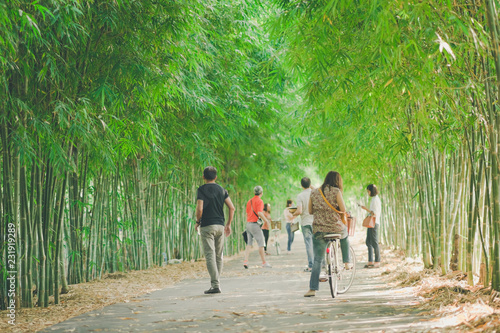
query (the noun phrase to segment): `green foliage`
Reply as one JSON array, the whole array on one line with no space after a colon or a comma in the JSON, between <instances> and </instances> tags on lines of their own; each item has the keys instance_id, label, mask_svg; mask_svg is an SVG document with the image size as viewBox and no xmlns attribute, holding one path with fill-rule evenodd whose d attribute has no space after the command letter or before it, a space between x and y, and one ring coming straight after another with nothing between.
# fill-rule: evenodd
<instances>
[{"instance_id":1,"label":"green foliage","mask_svg":"<svg viewBox=\"0 0 500 333\"><path fill-rule=\"evenodd\" d=\"M67 263L67 272L57 271L64 283L78 283L118 269L142 269L162 263L163 251L170 258L197 259L201 254L196 234L192 229L196 187L202 184L201 171L205 165L215 165L219 171L219 182L228 188L238 210L234 234L225 247L228 255L242 249L241 230L244 224L244 205L256 184L264 186L269 200L282 201L290 187L289 177L301 178L300 169L294 165L290 141L301 142L290 130L295 124L288 96L287 75L282 66L281 44L270 38L263 25L275 12L264 3L250 3L242 0L208 1L54 1L32 2L17 0L0 3L0 123L2 132L1 161L3 199L12 206L1 205L1 229L6 225L7 217L14 220L23 236L21 248L44 260L24 262L19 269L21 289L28 287L27 267L33 267L33 281L39 290L39 306L46 306L53 279L45 275L61 262ZM25 168L16 171L10 167L17 159ZM4 308L6 300L1 283L0 308ZM17 191L20 173L28 181ZM64 216L59 220L56 208L61 206ZM5 256L5 245L2 241L0 248ZM66 251L57 252L61 244Z\"/></svg>"},{"instance_id":2,"label":"green foliage","mask_svg":"<svg viewBox=\"0 0 500 333\"><path fill-rule=\"evenodd\" d=\"M446 271L452 240L445 240L445 232L454 232L467 238L469 250L474 242L476 224L482 223L492 234L491 240L499 238L496 226L500 215L500 201L498 197L498 175L500 164L497 158L498 151L486 142L498 142L498 88L500 62L498 56L498 14L492 1L481 3L438 1L321 1L275 0L277 16L271 25L274 38L282 41L286 56L285 66L293 75L306 101L300 111L310 132L307 140L314 160L322 173L335 168L342 174L346 188L361 188L369 182L386 184L387 222L391 229L385 232L385 240L410 252L433 252L433 265ZM483 205L477 211L488 211L491 207L483 201L476 203L480 191L494 198L492 212L479 215L467 210L467 205ZM494 242L482 242L483 258L479 253L479 244L475 243L475 269L481 259L488 265L487 248L493 258ZM407 222L409 212L417 209L416 191L420 201L417 229ZM450 226L444 225L444 217L451 212L462 216ZM467 151L471 158L471 166L467 165L462 153L467 144L472 148ZM429 232L430 245L424 238L413 241L417 234ZM457 178L463 178L469 168L473 178L458 182ZM475 178L486 181L484 190L474 183ZM481 164L492 159L491 170L483 169ZM472 255L467 258L468 271L471 277ZM467 181L473 182L466 196L464 187ZM462 198L461 204L449 204L455 197ZM468 222L469 235L463 231ZM404 202L392 201L393 195ZM494 257L492 265L496 265L499 259ZM417 185L424 189L415 191Z\"/></svg>"},{"instance_id":3,"label":"green foliage","mask_svg":"<svg viewBox=\"0 0 500 333\"><path fill-rule=\"evenodd\" d=\"M498 217L500 213L497 178L498 172L498 86L495 29L499 21L488 6L444 1L394 1L282 0L250 2L241 0L119 1L13 1L0 1L0 84L1 184L0 227L3 231L10 220L17 225L21 241L19 288L30 289L33 282L39 290L39 306L47 306L52 283L50 271L59 273L63 282L78 283L120 269L140 269L162 264L162 252L169 258L197 259L201 254L197 237L192 227L196 189L202 182L201 172L206 165L217 166L219 183L227 188L237 207L234 233L226 244L226 254L236 253L244 246L240 236L245 222L244 206L256 184L264 187L264 201L272 203L274 218L278 218L285 201L300 191L299 181L305 174L320 181L329 169L341 172L347 193L360 198L367 183L385 183L388 225L392 225L394 233L384 231L384 240L413 253L429 251L433 266L448 258L438 253L448 245L445 235L455 232L465 236L484 231L482 258L488 253L494 267L498 266ZM456 215L450 228L442 222L447 211ZM3 279L0 288L0 309L7 304ZM462 206L451 200L453 193L464 198ZM64 273L53 268L63 261L68 265ZM1 240L2 264L6 256L6 243ZM418 223L409 223L418 214Z\"/></svg>"}]
</instances>

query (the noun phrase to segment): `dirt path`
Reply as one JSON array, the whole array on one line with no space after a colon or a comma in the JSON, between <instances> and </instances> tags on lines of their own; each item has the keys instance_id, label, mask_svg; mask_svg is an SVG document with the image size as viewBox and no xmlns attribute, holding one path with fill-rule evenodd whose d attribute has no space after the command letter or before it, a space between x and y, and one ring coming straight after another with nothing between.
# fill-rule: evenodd
<instances>
[{"instance_id":1,"label":"dirt path","mask_svg":"<svg viewBox=\"0 0 500 333\"><path fill-rule=\"evenodd\" d=\"M412 305L418 303L411 289L390 287L381 274L383 269L362 269L366 259L364 243L358 238L353 242L358 260L356 277L353 287L345 294L335 299L331 298L327 283L322 283L316 297L304 299L303 294L307 291L310 273L303 272L307 260L301 234L296 234L291 254L269 255L269 261L274 267L270 269L262 269L258 263L258 255L254 251L250 259L251 268L245 271L239 258L226 262L221 284L222 294L204 296L203 291L209 288L208 272L204 278L185 280L171 287L153 292L125 303L115 304L71 319L48 328L43 332L74 332L103 331L125 332L138 331L144 332L163 331L212 332L280 331L285 332L338 331L354 332L369 331L405 331L418 332L430 330L436 324L420 314ZM283 236L281 244L286 243Z\"/></svg>"}]
</instances>

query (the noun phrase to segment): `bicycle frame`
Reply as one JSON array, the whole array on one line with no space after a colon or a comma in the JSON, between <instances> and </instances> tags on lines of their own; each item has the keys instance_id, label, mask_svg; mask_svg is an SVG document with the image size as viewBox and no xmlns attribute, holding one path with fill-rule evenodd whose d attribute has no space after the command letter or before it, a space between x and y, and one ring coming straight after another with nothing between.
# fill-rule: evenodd
<instances>
[{"instance_id":1,"label":"bicycle frame","mask_svg":"<svg viewBox=\"0 0 500 333\"><path fill-rule=\"evenodd\" d=\"M356 261L355 254L353 248L349 246L350 267L346 269L342 259L342 253L340 245L340 234L333 234L325 236L325 238L328 242L325 253L325 261L327 265L327 272L332 298L335 298L339 294L345 293L351 286L355 275Z\"/></svg>"},{"instance_id":2,"label":"bicycle frame","mask_svg":"<svg viewBox=\"0 0 500 333\"><path fill-rule=\"evenodd\" d=\"M338 244L337 239L330 239L326 248L326 254L327 274L331 292L332 298L336 297L338 293L337 284L338 279L337 276L339 272L338 261L337 256L339 248L340 249Z\"/></svg>"}]
</instances>

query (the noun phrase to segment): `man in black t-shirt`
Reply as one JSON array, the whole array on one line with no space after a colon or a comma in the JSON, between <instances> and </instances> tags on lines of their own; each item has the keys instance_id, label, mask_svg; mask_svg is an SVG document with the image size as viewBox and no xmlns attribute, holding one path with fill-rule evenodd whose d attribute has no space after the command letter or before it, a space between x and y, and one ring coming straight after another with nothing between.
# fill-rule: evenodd
<instances>
[{"instance_id":1,"label":"man in black t-shirt","mask_svg":"<svg viewBox=\"0 0 500 333\"><path fill-rule=\"evenodd\" d=\"M200 228L200 233L207 267L211 280L211 288L203 293L208 294L215 294L221 292L219 279L222 271L223 263L222 257L224 241L224 233L227 238L231 233L231 224L234 214L235 208L226 190L219 185L215 183L217 176L217 171L215 167L209 166L203 170L203 177L205 184L199 187L197 193L196 218L196 229ZM229 216L226 224L224 227L224 203L229 207Z\"/></svg>"}]
</instances>

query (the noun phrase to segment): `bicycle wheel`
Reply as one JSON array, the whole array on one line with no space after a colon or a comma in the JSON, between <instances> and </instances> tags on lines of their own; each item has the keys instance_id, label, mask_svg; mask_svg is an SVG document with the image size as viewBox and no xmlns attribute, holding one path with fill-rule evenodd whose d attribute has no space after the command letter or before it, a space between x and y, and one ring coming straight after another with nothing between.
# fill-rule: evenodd
<instances>
[{"instance_id":1,"label":"bicycle wheel","mask_svg":"<svg viewBox=\"0 0 500 333\"><path fill-rule=\"evenodd\" d=\"M337 258L336 247L334 242L330 242L330 243L327 249L327 257L328 259L326 265L327 263L328 276L329 282L332 298L335 298L337 295L337 279L338 281L337 274Z\"/></svg>"},{"instance_id":2,"label":"bicycle wheel","mask_svg":"<svg viewBox=\"0 0 500 333\"><path fill-rule=\"evenodd\" d=\"M354 251L352 247L349 248L349 253L351 261L350 266L349 264L350 269L346 270L343 263L339 259L339 269L340 271L338 275L338 293L341 294L345 293L351 286L353 282L355 276L356 270L356 259Z\"/></svg>"},{"instance_id":3,"label":"bicycle wheel","mask_svg":"<svg viewBox=\"0 0 500 333\"><path fill-rule=\"evenodd\" d=\"M280 255L280 245L278 240L277 239L275 243L276 251L277 255Z\"/></svg>"}]
</instances>

